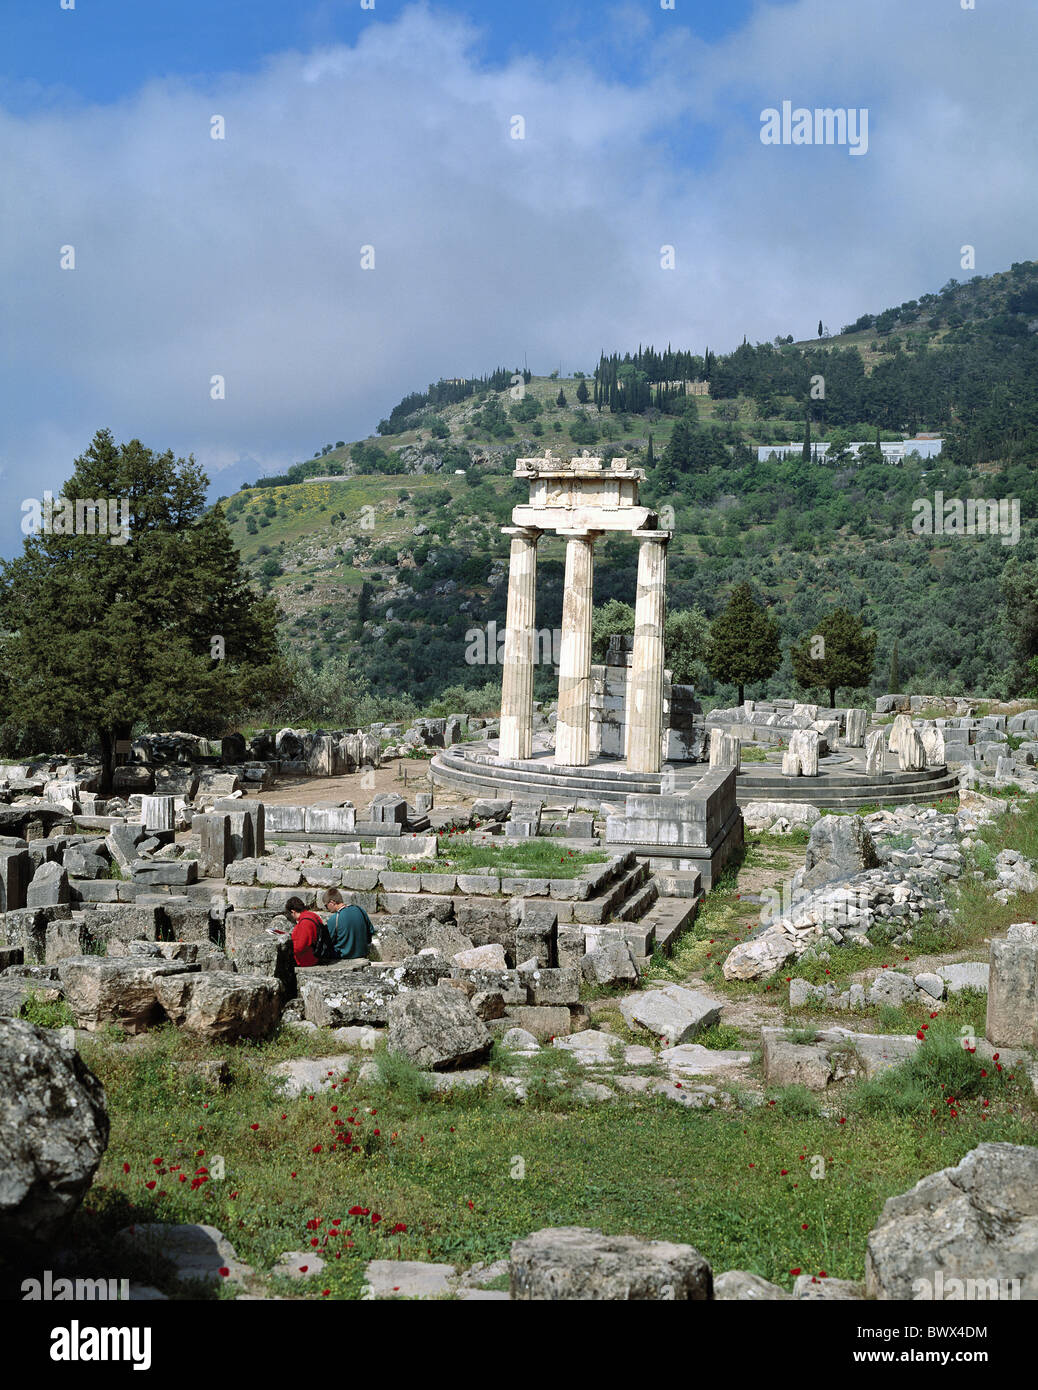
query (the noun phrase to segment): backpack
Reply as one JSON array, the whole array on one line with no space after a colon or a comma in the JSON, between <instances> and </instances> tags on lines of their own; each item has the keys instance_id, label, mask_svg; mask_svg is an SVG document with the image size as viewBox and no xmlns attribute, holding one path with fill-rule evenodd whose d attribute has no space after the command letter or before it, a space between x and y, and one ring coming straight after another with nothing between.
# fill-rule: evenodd
<instances>
[{"instance_id":1,"label":"backpack","mask_svg":"<svg viewBox=\"0 0 1038 1390\"><path fill-rule=\"evenodd\" d=\"M333 946L326 924L319 914L310 908L307 913L316 920L316 939L314 947L314 953L320 965L338 960L338 956Z\"/></svg>"},{"instance_id":2,"label":"backpack","mask_svg":"<svg viewBox=\"0 0 1038 1390\"><path fill-rule=\"evenodd\" d=\"M320 963L328 963L338 960L338 954L333 945L326 923L318 915L317 938L315 949L315 953Z\"/></svg>"}]
</instances>

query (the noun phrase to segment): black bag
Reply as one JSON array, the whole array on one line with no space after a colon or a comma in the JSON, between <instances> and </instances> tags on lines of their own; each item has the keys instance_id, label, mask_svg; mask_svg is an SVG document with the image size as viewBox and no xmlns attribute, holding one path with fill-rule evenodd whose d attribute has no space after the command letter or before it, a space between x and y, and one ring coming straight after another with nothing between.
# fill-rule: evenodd
<instances>
[{"instance_id":1,"label":"black bag","mask_svg":"<svg viewBox=\"0 0 1038 1390\"><path fill-rule=\"evenodd\" d=\"M320 963L328 963L338 960L338 955L333 945L326 923L320 917L317 932L317 939L315 953Z\"/></svg>"}]
</instances>

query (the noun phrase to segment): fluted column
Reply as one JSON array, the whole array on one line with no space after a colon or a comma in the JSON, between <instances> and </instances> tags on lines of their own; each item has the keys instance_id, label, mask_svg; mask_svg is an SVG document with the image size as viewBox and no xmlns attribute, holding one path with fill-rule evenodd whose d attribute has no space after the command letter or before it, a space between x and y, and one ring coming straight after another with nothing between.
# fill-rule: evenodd
<instances>
[{"instance_id":1,"label":"fluted column","mask_svg":"<svg viewBox=\"0 0 1038 1390\"><path fill-rule=\"evenodd\" d=\"M640 538L634 642L631 675L628 689L626 755L628 771L658 774L661 768L662 711L663 699L665 596L669 531L634 533Z\"/></svg>"},{"instance_id":2,"label":"fluted column","mask_svg":"<svg viewBox=\"0 0 1038 1390\"><path fill-rule=\"evenodd\" d=\"M587 766L589 761L590 729L590 681L593 595L593 533L559 532L567 537L562 629L559 670L559 698L556 731L555 763L564 766Z\"/></svg>"},{"instance_id":3,"label":"fluted column","mask_svg":"<svg viewBox=\"0 0 1038 1390\"><path fill-rule=\"evenodd\" d=\"M528 759L532 754L536 603L536 573L537 545L541 532L531 528L511 527L502 530L513 538L511 542L501 707L499 754L502 759Z\"/></svg>"}]
</instances>

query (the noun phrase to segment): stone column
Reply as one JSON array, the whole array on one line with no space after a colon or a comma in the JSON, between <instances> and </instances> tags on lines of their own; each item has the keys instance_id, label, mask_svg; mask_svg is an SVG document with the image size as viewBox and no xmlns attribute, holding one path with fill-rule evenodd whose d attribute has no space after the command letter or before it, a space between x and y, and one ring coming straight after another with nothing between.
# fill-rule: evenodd
<instances>
[{"instance_id":1,"label":"stone column","mask_svg":"<svg viewBox=\"0 0 1038 1390\"><path fill-rule=\"evenodd\" d=\"M512 537L511 543L501 708L499 756L504 759L528 759L532 753L536 599L536 561L539 530L520 527L503 528L504 533Z\"/></svg>"},{"instance_id":2,"label":"stone column","mask_svg":"<svg viewBox=\"0 0 1038 1390\"><path fill-rule=\"evenodd\" d=\"M559 669L559 699L556 729L555 763L564 766L588 766L590 745L591 647L592 631L593 549L595 532L559 532L567 537L562 629Z\"/></svg>"},{"instance_id":3,"label":"stone column","mask_svg":"<svg viewBox=\"0 0 1038 1390\"><path fill-rule=\"evenodd\" d=\"M627 766L629 771L659 773L661 766L665 601L668 531L634 533L641 541L639 555L634 644L627 714Z\"/></svg>"}]
</instances>

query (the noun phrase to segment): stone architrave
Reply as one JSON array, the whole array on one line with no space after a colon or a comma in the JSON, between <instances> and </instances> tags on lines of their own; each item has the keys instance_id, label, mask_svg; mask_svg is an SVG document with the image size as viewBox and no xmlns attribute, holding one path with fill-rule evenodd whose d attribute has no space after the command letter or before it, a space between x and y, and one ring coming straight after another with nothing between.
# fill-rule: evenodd
<instances>
[{"instance_id":1,"label":"stone architrave","mask_svg":"<svg viewBox=\"0 0 1038 1390\"><path fill-rule=\"evenodd\" d=\"M884 770L884 750L886 739L883 729L879 728L871 731L865 737L865 771L867 776L880 776Z\"/></svg>"},{"instance_id":2,"label":"stone architrave","mask_svg":"<svg viewBox=\"0 0 1038 1390\"><path fill-rule=\"evenodd\" d=\"M801 775L806 776L818 776L818 758L819 736L815 730L797 730L790 737L789 752L799 759Z\"/></svg>"},{"instance_id":3,"label":"stone architrave","mask_svg":"<svg viewBox=\"0 0 1038 1390\"><path fill-rule=\"evenodd\" d=\"M502 759L515 760L528 759L532 753L535 641L537 544L541 531L522 526L503 529L511 538L500 730L499 755Z\"/></svg>"},{"instance_id":4,"label":"stone architrave","mask_svg":"<svg viewBox=\"0 0 1038 1390\"><path fill-rule=\"evenodd\" d=\"M154 796L146 795L142 797L142 819L145 829L150 832L161 831L172 831L175 827L175 798L171 795Z\"/></svg>"},{"instance_id":5,"label":"stone architrave","mask_svg":"<svg viewBox=\"0 0 1038 1390\"><path fill-rule=\"evenodd\" d=\"M638 533L640 541L634 642L627 723L627 768L635 772L656 773L660 772L663 712L665 592L667 569L667 545L671 533L664 531Z\"/></svg>"},{"instance_id":6,"label":"stone architrave","mask_svg":"<svg viewBox=\"0 0 1038 1390\"><path fill-rule=\"evenodd\" d=\"M919 733L911 725L901 736L898 749L899 767L901 771L910 772L924 771L926 764L926 757L923 741Z\"/></svg>"},{"instance_id":7,"label":"stone architrave","mask_svg":"<svg viewBox=\"0 0 1038 1390\"><path fill-rule=\"evenodd\" d=\"M866 726L868 721L868 713L863 709L851 708L846 711L844 743L846 747L862 747L864 743Z\"/></svg>"},{"instance_id":8,"label":"stone architrave","mask_svg":"<svg viewBox=\"0 0 1038 1390\"><path fill-rule=\"evenodd\" d=\"M591 649L593 593L593 533L562 533L567 539L562 630L559 669L559 698L556 730L555 763L565 766L585 766L589 763Z\"/></svg>"}]
</instances>

